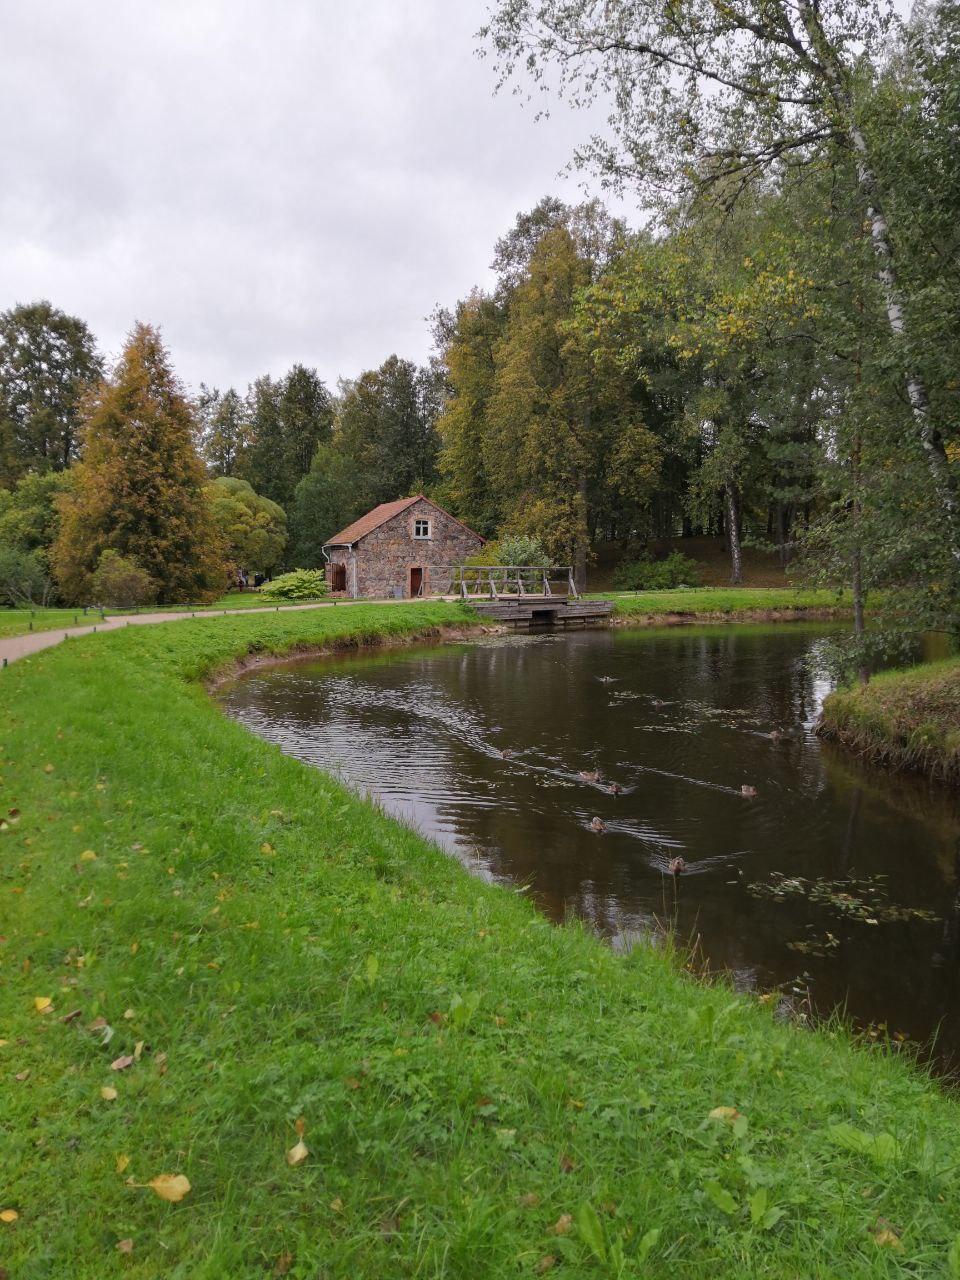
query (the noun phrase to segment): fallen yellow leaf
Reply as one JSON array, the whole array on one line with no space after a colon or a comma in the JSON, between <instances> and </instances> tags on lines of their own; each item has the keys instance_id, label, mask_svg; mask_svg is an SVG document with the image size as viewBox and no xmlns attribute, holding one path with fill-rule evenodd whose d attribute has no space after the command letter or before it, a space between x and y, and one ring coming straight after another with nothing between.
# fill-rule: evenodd
<instances>
[{"instance_id":1,"label":"fallen yellow leaf","mask_svg":"<svg viewBox=\"0 0 960 1280\"><path fill-rule=\"evenodd\" d=\"M330 1204L330 1209L338 1214L343 1211L344 1205L342 1200L338 1195Z\"/></svg>"},{"instance_id":2,"label":"fallen yellow leaf","mask_svg":"<svg viewBox=\"0 0 960 1280\"><path fill-rule=\"evenodd\" d=\"M133 1239L127 1238L117 1242L115 1247L118 1252L125 1254L131 1254L133 1251Z\"/></svg>"},{"instance_id":3,"label":"fallen yellow leaf","mask_svg":"<svg viewBox=\"0 0 960 1280\"><path fill-rule=\"evenodd\" d=\"M157 1176L147 1184L159 1198L171 1203L179 1202L191 1191L191 1185L188 1179L183 1175L162 1174Z\"/></svg>"},{"instance_id":4,"label":"fallen yellow leaf","mask_svg":"<svg viewBox=\"0 0 960 1280\"><path fill-rule=\"evenodd\" d=\"M118 1174L122 1174L130 1164L130 1157L124 1153L117 1156L115 1169Z\"/></svg>"},{"instance_id":5,"label":"fallen yellow leaf","mask_svg":"<svg viewBox=\"0 0 960 1280\"><path fill-rule=\"evenodd\" d=\"M111 1064L111 1069L117 1071L124 1070L130 1067L134 1063L135 1059L133 1055L123 1055L115 1059Z\"/></svg>"},{"instance_id":6,"label":"fallen yellow leaf","mask_svg":"<svg viewBox=\"0 0 960 1280\"><path fill-rule=\"evenodd\" d=\"M10 1224L18 1220L19 1216L18 1211L11 1209L5 1209L0 1212L0 1221Z\"/></svg>"},{"instance_id":7,"label":"fallen yellow leaf","mask_svg":"<svg viewBox=\"0 0 960 1280\"><path fill-rule=\"evenodd\" d=\"M95 851L89 849L83 851L79 856L79 862L91 862L98 859Z\"/></svg>"},{"instance_id":8,"label":"fallen yellow leaf","mask_svg":"<svg viewBox=\"0 0 960 1280\"><path fill-rule=\"evenodd\" d=\"M40 1013L44 1013L51 1009L52 1005L52 998L45 996L38 996L34 998L34 1003L36 1011Z\"/></svg>"},{"instance_id":9,"label":"fallen yellow leaf","mask_svg":"<svg viewBox=\"0 0 960 1280\"><path fill-rule=\"evenodd\" d=\"M709 1112L709 1119L720 1120L725 1120L732 1123L739 1118L740 1114L736 1108L727 1106L718 1106Z\"/></svg>"},{"instance_id":10,"label":"fallen yellow leaf","mask_svg":"<svg viewBox=\"0 0 960 1280\"><path fill-rule=\"evenodd\" d=\"M118 1091L113 1086L102 1086L100 1090L100 1095L102 1099L109 1101L115 1100L118 1096Z\"/></svg>"},{"instance_id":11,"label":"fallen yellow leaf","mask_svg":"<svg viewBox=\"0 0 960 1280\"><path fill-rule=\"evenodd\" d=\"M301 1139L298 1143L286 1152L286 1162L292 1167L296 1166L304 1162L307 1158L309 1154L309 1150L306 1145Z\"/></svg>"},{"instance_id":12,"label":"fallen yellow leaf","mask_svg":"<svg viewBox=\"0 0 960 1280\"><path fill-rule=\"evenodd\" d=\"M882 1228L874 1233L874 1239L878 1246L883 1247L889 1247L899 1251L903 1247L897 1234L888 1228Z\"/></svg>"},{"instance_id":13,"label":"fallen yellow leaf","mask_svg":"<svg viewBox=\"0 0 960 1280\"><path fill-rule=\"evenodd\" d=\"M573 1221L572 1215L568 1214L563 1214L557 1221L550 1230L558 1236L567 1234L571 1229Z\"/></svg>"},{"instance_id":14,"label":"fallen yellow leaf","mask_svg":"<svg viewBox=\"0 0 960 1280\"><path fill-rule=\"evenodd\" d=\"M131 1008L127 1008L123 1014L124 1019L129 1020L133 1019L135 1016L135 1011Z\"/></svg>"}]
</instances>

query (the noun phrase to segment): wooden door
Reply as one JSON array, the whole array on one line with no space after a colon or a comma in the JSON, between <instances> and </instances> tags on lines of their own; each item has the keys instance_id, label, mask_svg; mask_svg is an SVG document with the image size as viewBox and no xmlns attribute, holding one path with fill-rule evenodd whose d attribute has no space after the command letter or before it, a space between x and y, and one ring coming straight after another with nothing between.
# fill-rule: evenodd
<instances>
[{"instance_id":1,"label":"wooden door","mask_svg":"<svg viewBox=\"0 0 960 1280\"><path fill-rule=\"evenodd\" d=\"M346 567L341 564L335 564L332 566L332 591L346 591Z\"/></svg>"},{"instance_id":2,"label":"wooden door","mask_svg":"<svg viewBox=\"0 0 960 1280\"><path fill-rule=\"evenodd\" d=\"M410 569L410 594L411 598L415 598L423 594L423 571L422 567L414 567Z\"/></svg>"}]
</instances>

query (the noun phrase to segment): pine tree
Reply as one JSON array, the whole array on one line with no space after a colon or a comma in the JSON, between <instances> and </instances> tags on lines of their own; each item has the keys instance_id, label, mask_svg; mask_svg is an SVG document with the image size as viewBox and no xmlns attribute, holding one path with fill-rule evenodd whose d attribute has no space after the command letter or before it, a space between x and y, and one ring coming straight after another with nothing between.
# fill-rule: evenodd
<instances>
[{"instance_id":1,"label":"pine tree","mask_svg":"<svg viewBox=\"0 0 960 1280\"><path fill-rule=\"evenodd\" d=\"M62 525L52 552L52 564L64 596L81 604L103 551L111 549L134 561L157 583L159 604L198 602L215 597L222 583L222 552L203 491L207 478L194 443L196 422L156 329L140 323L133 330L111 378L102 383L87 404L82 431L82 458L73 471L74 486L62 501Z\"/></svg>"}]
</instances>

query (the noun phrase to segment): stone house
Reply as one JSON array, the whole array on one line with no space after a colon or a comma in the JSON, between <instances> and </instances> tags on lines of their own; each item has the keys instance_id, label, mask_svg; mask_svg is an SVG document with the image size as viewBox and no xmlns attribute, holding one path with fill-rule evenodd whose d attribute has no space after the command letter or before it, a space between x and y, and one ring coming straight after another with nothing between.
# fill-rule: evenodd
<instances>
[{"instance_id":1,"label":"stone house","mask_svg":"<svg viewBox=\"0 0 960 1280\"><path fill-rule=\"evenodd\" d=\"M447 593L452 586L457 566L484 546L483 538L426 497L419 495L379 505L328 540L323 549L327 562L326 577L331 590L355 597L382 598L408 598Z\"/></svg>"}]
</instances>

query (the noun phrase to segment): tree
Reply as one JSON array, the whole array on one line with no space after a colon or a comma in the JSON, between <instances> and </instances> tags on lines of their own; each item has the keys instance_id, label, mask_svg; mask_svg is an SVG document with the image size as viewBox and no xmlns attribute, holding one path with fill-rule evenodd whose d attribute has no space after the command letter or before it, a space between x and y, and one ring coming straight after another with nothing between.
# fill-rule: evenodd
<instances>
[{"instance_id":1,"label":"tree","mask_svg":"<svg viewBox=\"0 0 960 1280\"><path fill-rule=\"evenodd\" d=\"M880 167L886 135L873 129L869 108L888 39L897 26L890 4L832 0L748 0L735 4L705 0L499 0L482 34L495 51L501 84L521 65L542 90L554 82L580 106L603 95L611 100L612 139L595 139L577 155L582 163L593 163L608 180L635 182L650 204L714 191L727 201L765 174L830 168L834 182L865 220L874 252L881 305L892 342L891 354L910 405L915 435L926 459L956 577L960 577L960 506L956 474L948 458L943 415L934 415L908 323L910 311L897 244L900 226L891 228L887 207L901 211L901 225L912 216L908 202L897 202L903 175Z\"/></svg>"},{"instance_id":2,"label":"tree","mask_svg":"<svg viewBox=\"0 0 960 1280\"><path fill-rule=\"evenodd\" d=\"M0 490L0 544L14 546L25 551L39 550L46 555L56 538L60 522L59 499L72 487L71 471L63 472L29 472L23 475L12 490Z\"/></svg>"},{"instance_id":3,"label":"tree","mask_svg":"<svg viewBox=\"0 0 960 1280\"><path fill-rule=\"evenodd\" d=\"M279 505L257 494L248 482L235 477L220 476L205 489L214 523L220 538L229 571L234 574L242 568L257 573L269 573L280 563L287 540L287 525L285 513Z\"/></svg>"},{"instance_id":4,"label":"tree","mask_svg":"<svg viewBox=\"0 0 960 1280\"><path fill-rule=\"evenodd\" d=\"M61 500L62 524L50 558L62 591L72 602L82 602L103 552L110 548L133 560L156 582L159 604L198 602L215 597L221 584L222 551L203 490L207 475L193 443L197 424L156 329L137 323L110 379L104 382L86 404L82 435L82 459L73 469L73 487Z\"/></svg>"},{"instance_id":5,"label":"tree","mask_svg":"<svg viewBox=\"0 0 960 1280\"><path fill-rule=\"evenodd\" d=\"M212 475L217 476L233 476L243 468L250 443L251 431L249 407L233 387L224 392L201 385L197 406L197 414L200 424L201 453Z\"/></svg>"},{"instance_id":6,"label":"tree","mask_svg":"<svg viewBox=\"0 0 960 1280\"><path fill-rule=\"evenodd\" d=\"M442 478L442 496L446 505L470 526L485 536L493 534L504 516L502 498L488 476L484 459L484 439L489 402L493 392L496 372L496 353L505 325L505 310L492 298L477 290L459 303L446 333L442 353L448 388L448 394L437 427L441 443L438 464Z\"/></svg>"},{"instance_id":7,"label":"tree","mask_svg":"<svg viewBox=\"0 0 960 1280\"><path fill-rule=\"evenodd\" d=\"M29 304L22 304L0 314L0 482L11 483L28 470L65 470L75 456L81 394L102 376L102 364L90 331L84 322L55 308L47 300Z\"/></svg>"},{"instance_id":8,"label":"tree","mask_svg":"<svg viewBox=\"0 0 960 1280\"><path fill-rule=\"evenodd\" d=\"M439 371L392 355L377 369L366 371L353 381L342 383L336 422L335 442L354 470L363 504L369 506L429 489L436 482L439 441L436 425L442 402L442 378Z\"/></svg>"},{"instance_id":9,"label":"tree","mask_svg":"<svg viewBox=\"0 0 960 1280\"><path fill-rule=\"evenodd\" d=\"M315 370L299 365L294 365L284 378L276 380L266 376L256 380L248 394L248 407L250 443L236 472L251 483L256 491L285 507L290 505L297 484L308 471L317 446L330 440L333 426L334 408L332 398Z\"/></svg>"},{"instance_id":10,"label":"tree","mask_svg":"<svg viewBox=\"0 0 960 1280\"><path fill-rule=\"evenodd\" d=\"M101 607L122 608L131 608L152 602L156 595L156 584L134 559L122 556L114 549L109 548L103 551L90 581L90 590L92 601Z\"/></svg>"},{"instance_id":11,"label":"tree","mask_svg":"<svg viewBox=\"0 0 960 1280\"><path fill-rule=\"evenodd\" d=\"M361 515L366 508L360 480L349 458L334 445L323 444L318 447L310 470L297 486L290 512L290 551L288 562L310 569L323 567L325 563L322 547L329 538Z\"/></svg>"}]
</instances>

